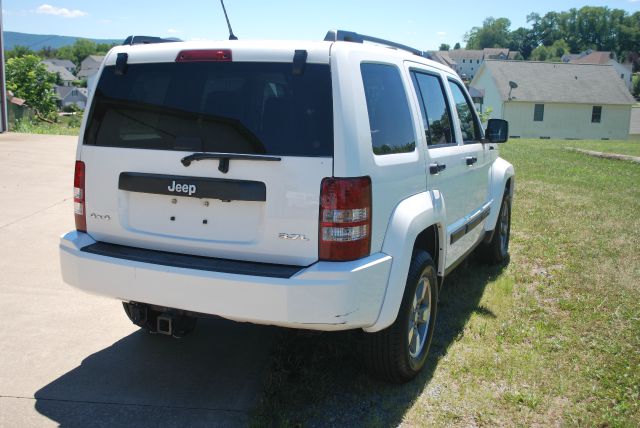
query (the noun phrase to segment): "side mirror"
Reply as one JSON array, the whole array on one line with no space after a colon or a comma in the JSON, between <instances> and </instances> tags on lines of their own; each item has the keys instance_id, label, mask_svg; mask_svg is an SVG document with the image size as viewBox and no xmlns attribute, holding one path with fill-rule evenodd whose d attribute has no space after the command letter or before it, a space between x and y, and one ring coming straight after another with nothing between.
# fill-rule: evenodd
<instances>
[{"instance_id":1,"label":"side mirror","mask_svg":"<svg viewBox=\"0 0 640 428\"><path fill-rule=\"evenodd\" d=\"M508 137L509 128L507 120L497 119L489 119L487 127L485 134L490 143L503 143L507 141Z\"/></svg>"}]
</instances>

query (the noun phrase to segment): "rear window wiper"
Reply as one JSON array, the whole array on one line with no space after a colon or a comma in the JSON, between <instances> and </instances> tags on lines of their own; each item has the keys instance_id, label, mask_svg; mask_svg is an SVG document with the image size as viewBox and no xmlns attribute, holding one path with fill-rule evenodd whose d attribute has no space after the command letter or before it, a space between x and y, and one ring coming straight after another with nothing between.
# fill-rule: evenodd
<instances>
[{"instance_id":1,"label":"rear window wiper","mask_svg":"<svg viewBox=\"0 0 640 428\"><path fill-rule=\"evenodd\" d=\"M211 152L209 153L195 153L187 156L181 159L181 163L187 168L192 162L207 159L219 159L219 163L218 170L223 173L227 173L229 169L229 162L231 159L236 160L268 161L281 161L281 157L268 155L246 154L222 153Z\"/></svg>"}]
</instances>

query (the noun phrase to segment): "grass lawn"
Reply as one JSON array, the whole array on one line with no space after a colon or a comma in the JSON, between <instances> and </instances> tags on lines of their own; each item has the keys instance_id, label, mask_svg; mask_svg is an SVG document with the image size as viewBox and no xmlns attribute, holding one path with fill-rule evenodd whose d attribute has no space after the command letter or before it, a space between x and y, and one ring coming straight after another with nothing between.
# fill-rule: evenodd
<instances>
[{"instance_id":1,"label":"grass lawn","mask_svg":"<svg viewBox=\"0 0 640 428\"><path fill-rule=\"evenodd\" d=\"M564 146L619 153L629 143L608 141L599 142L513 140L501 147L501 155L515 165L517 177L513 211L511 261L505 268L487 267L471 260L446 279L440 301L436 332L426 369L416 380L404 386L389 385L370 379L359 364L357 333L318 334L283 330L273 357L272 372L265 385L265 397L253 417L255 426L417 426L566 426L640 426L640 181L640 164L597 158L565 150Z\"/></svg>"},{"instance_id":2,"label":"grass lawn","mask_svg":"<svg viewBox=\"0 0 640 428\"><path fill-rule=\"evenodd\" d=\"M14 124L10 124L10 132L37 134L66 135L78 135L80 131L80 124L82 120L80 116L62 116L58 118L58 122L52 124L35 119L33 121L25 120L21 120Z\"/></svg>"}]
</instances>

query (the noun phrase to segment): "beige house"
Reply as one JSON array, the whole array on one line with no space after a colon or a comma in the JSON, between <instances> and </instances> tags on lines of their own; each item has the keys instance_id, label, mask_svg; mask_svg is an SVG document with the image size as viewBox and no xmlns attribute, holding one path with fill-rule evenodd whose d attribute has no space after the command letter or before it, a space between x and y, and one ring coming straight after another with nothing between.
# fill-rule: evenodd
<instances>
[{"instance_id":1,"label":"beige house","mask_svg":"<svg viewBox=\"0 0 640 428\"><path fill-rule=\"evenodd\" d=\"M485 62L469 86L484 92L483 107L493 109L491 116L509 121L511 138L627 139L629 134L631 108L635 101L611 65L510 61L489 61Z\"/></svg>"}]
</instances>

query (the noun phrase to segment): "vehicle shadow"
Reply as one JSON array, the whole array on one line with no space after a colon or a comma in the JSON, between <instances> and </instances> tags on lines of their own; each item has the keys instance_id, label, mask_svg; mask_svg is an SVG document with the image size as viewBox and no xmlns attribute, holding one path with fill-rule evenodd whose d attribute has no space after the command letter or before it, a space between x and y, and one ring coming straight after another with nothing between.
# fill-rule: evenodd
<instances>
[{"instance_id":1,"label":"vehicle shadow","mask_svg":"<svg viewBox=\"0 0 640 428\"><path fill-rule=\"evenodd\" d=\"M249 413L258 401L274 341L276 329L215 319L201 319L193 333L179 340L140 331L130 334L109 347L89 356L77 367L37 391L35 407L38 412L65 427L136 426L140 427L179 426L246 426L249 420Z\"/></svg>"},{"instance_id":2,"label":"vehicle shadow","mask_svg":"<svg viewBox=\"0 0 640 428\"><path fill-rule=\"evenodd\" d=\"M360 356L361 335L357 332L331 333L312 333L289 331L282 331L274 352L272 367L265 386L265 394L254 418L261 426L297 426L314 427L374 425L379 426L399 426L407 410L423 392L432 378L440 360L447 352L451 344L462 334L471 315L475 313L495 318L495 314L479 304L487 284L501 274L505 266L487 266L472 260L458 268L447 278L440 294L437 323L427 364L419 376L405 385L392 385L373 379L365 372Z\"/></svg>"}]
</instances>

